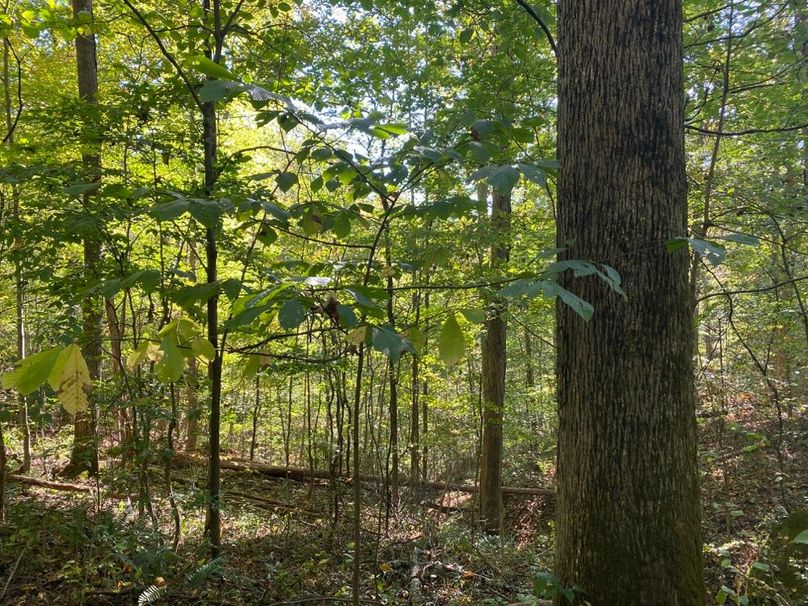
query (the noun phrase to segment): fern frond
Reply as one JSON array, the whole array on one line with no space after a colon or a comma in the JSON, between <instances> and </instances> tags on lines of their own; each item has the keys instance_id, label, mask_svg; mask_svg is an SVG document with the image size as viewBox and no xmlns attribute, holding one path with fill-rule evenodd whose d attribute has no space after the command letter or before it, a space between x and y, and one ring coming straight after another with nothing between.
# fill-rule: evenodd
<instances>
[{"instance_id":1,"label":"fern frond","mask_svg":"<svg viewBox=\"0 0 808 606\"><path fill-rule=\"evenodd\" d=\"M200 586L212 576L220 571L222 560L221 556L197 567L188 577L187 582L188 586L192 588L197 588Z\"/></svg>"},{"instance_id":2,"label":"fern frond","mask_svg":"<svg viewBox=\"0 0 808 606\"><path fill-rule=\"evenodd\" d=\"M138 606L147 606L155 603L166 596L168 592L168 587L164 585L160 587L156 585L151 585L139 595L138 602Z\"/></svg>"}]
</instances>

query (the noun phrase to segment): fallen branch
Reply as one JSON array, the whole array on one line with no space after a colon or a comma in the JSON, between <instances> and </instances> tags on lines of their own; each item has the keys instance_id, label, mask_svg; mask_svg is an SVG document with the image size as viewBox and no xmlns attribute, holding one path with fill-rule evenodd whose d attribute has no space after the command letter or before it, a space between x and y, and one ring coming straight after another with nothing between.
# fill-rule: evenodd
<instances>
[{"instance_id":1,"label":"fallen branch","mask_svg":"<svg viewBox=\"0 0 808 606\"><path fill-rule=\"evenodd\" d=\"M259 473L268 477L279 478L305 482L315 479L329 480L331 475L328 471L320 470L311 470L303 468L278 466L257 462L248 462L228 460L220 460L221 469L249 473ZM428 482L417 482L418 486L438 490L447 490L474 493L480 489L477 485L426 481ZM502 486L502 495L551 496L555 494L554 489L546 488L535 488ZM174 460L176 465L206 465L207 461L203 458L193 456L186 454L176 454ZM358 477L361 482L380 484L385 481L382 477L362 474ZM408 478L402 478L400 484L405 485L413 484ZM342 473L339 478L345 480L353 480L351 476Z\"/></svg>"},{"instance_id":2,"label":"fallen branch","mask_svg":"<svg viewBox=\"0 0 808 606\"><path fill-rule=\"evenodd\" d=\"M14 482L61 491L84 492L90 493L94 490L91 486L75 484L49 481L22 475L14 474L9 474L6 479Z\"/></svg>"}]
</instances>

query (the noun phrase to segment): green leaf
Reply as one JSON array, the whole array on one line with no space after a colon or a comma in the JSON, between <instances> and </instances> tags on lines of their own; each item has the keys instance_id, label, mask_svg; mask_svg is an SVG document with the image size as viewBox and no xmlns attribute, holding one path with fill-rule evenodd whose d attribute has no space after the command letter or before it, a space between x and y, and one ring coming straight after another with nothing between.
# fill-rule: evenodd
<instances>
[{"instance_id":1,"label":"green leaf","mask_svg":"<svg viewBox=\"0 0 808 606\"><path fill-rule=\"evenodd\" d=\"M474 324L479 324L484 322L486 318L486 313L484 309L480 308L468 308L460 310L467 321Z\"/></svg>"},{"instance_id":2,"label":"green leaf","mask_svg":"<svg viewBox=\"0 0 808 606\"><path fill-rule=\"evenodd\" d=\"M791 540L791 543L802 544L808 545L808 528L799 533L795 538Z\"/></svg>"},{"instance_id":3,"label":"green leaf","mask_svg":"<svg viewBox=\"0 0 808 606\"><path fill-rule=\"evenodd\" d=\"M307 314L307 310L298 299L288 299L280 308L278 316L279 322L282 327L287 330L291 330L296 328L303 322Z\"/></svg>"},{"instance_id":4,"label":"green leaf","mask_svg":"<svg viewBox=\"0 0 808 606\"><path fill-rule=\"evenodd\" d=\"M211 342L201 335L193 338L190 345L191 351L195 357L201 357L209 361L213 360L215 356L215 350Z\"/></svg>"},{"instance_id":5,"label":"green leaf","mask_svg":"<svg viewBox=\"0 0 808 606\"><path fill-rule=\"evenodd\" d=\"M407 339L413 346L415 352L420 354L423 350L426 345L426 335L420 330L416 327L412 327L407 330Z\"/></svg>"},{"instance_id":6,"label":"green leaf","mask_svg":"<svg viewBox=\"0 0 808 606\"><path fill-rule=\"evenodd\" d=\"M176 344L176 337L172 334L168 334L161 341L160 347L162 355L154 367L155 374L159 380L168 383L177 381L182 375L185 365L185 358L183 354Z\"/></svg>"},{"instance_id":7,"label":"green leaf","mask_svg":"<svg viewBox=\"0 0 808 606\"><path fill-rule=\"evenodd\" d=\"M459 36L459 41L464 44L468 43L471 39L474 31L471 27L466 29L462 30Z\"/></svg>"},{"instance_id":8,"label":"green leaf","mask_svg":"<svg viewBox=\"0 0 808 606\"><path fill-rule=\"evenodd\" d=\"M549 281L543 281L544 292L548 296L558 296L561 300L586 321L590 320L594 313L594 307L589 303L585 301L576 295L553 282Z\"/></svg>"},{"instance_id":9,"label":"green leaf","mask_svg":"<svg viewBox=\"0 0 808 606\"><path fill-rule=\"evenodd\" d=\"M282 172L276 177L276 181L280 190L283 192L287 192L295 185L299 182L298 175L293 172Z\"/></svg>"},{"instance_id":10,"label":"green leaf","mask_svg":"<svg viewBox=\"0 0 808 606\"><path fill-rule=\"evenodd\" d=\"M204 55L191 55L186 60L186 64L197 71L210 77L226 80L235 80L237 77L223 66L216 63Z\"/></svg>"},{"instance_id":11,"label":"green leaf","mask_svg":"<svg viewBox=\"0 0 808 606\"><path fill-rule=\"evenodd\" d=\"M178 198L178 199L156 205L148 212L159 221L168 221L173 220L179 217L183 214L188 211L190 203L188 199L184 198Z\"/></svg>"},{"instance_id":12,"label":"green leaf","mask_svg":"<svg viewBox=\"0 0 808 606\"><path fill-rule=\"evenodd\" d=\"M300 220L300 225L304 233L309 236L317 234L321 232L323 228L323 221L321 217L314 213L306 213Z\"/></svg>"},{"instance_id":13,"label":"green leaf","mask_svg":"<svg viewBox=\"0 0 808 606\"><path fill-rule=\"evenodd\" d=\"M266 225L263 225L257 235L257 240L266 246L273 244L278 238L277 232Z\"/></svg>"},{"instance_id":14,"label":"green leaf","mask_svg":"<svg viewBox=\"0 0 808 606\"><path fill-rule=\"evenodd\" d=\"M217 226L224 210L218 201L206 199L191 199L189 202L189 211L193 218L197 220L202 225L209 228L213 228Z\"/></svg>"},{"instance_id":15,"label":"green leaf","mask_svg":"<svg viewBox=\"0 0 808 606\"><path fill-rule=\"evenodd\" d=\"M465 353L465 341L463 333L454 314L450 314L442 327L438 342L439 355L446 365L451 367L459 362L463 357Z\"/></svg>"},{"instance_id":16,"label":"green leaf","mask_svg":"<svg viewBox=\"0 0 808 606\"><path fill-rule=\"evenodd\" d=\"M199 301L207 301L217 293L219 289L219 282L214 282L210 283L204 283L192 286L182 287L168 294L170 298L182 307L187 307L192 304Z\"/></svg>"},{"instance_id":17,"label":"green leaf","mask_svg":"<svg viewBox=\"0 0 808 606\"><path fill-rule=\"evenodd\" d=\"M64 193L68 195L75 196L81 195L98 189L102 186L100 182L94 182L92 183L77 183L71 186L64 188Z\"/></svg>"},{"instance_id":18,"label":"green leaf","mask_svg":"<svg viewBox=\"0 0 808 606\"><path fill-rule=\"evenodd\" d=\"M508 196L511 192L518 181L520 174L518 170L512 166L508 165L504 165L499 167L488 177L487 182L499 193L504 196Z\"/></svg>"},{"instance_id":19,"label":"green leaf","mask_svg":"<svg viewBox=\"0 0 808 606\"><path fill-rule=\"evenodd\" d=\"M21 395L28 395L40 387L48 378L62 349L57 347L45 350L36 354L31 355L19 362L16 369L2 376L2 388L7 389L16 389Z\"/></svg>"},{"instance_id":20,"label":"green leaf","mask_svg":"<svg viewBox=\"0 0 808 606\"><path fill-rule=\"evenodd\" d=\"M670 253L683 248L688 245L697 253L713 265L717 265L721 263L726 255L726 249L720 245L710 241L694 238L678 237L670 240L665 243L666 248Z\"/></svg>"},{"instance_id":21,"label":"green leaf","mask_svg":"<svg viewBox=\"0 0 808 606\"><path fill-rule=\"evenodd\" d=\"M342 304L338 304L336 308L339 319L340 327L347 328L355 327L358 323L357 317L354 311L350 306Z\"/></svg>"},{"instance_id":22,"label":"green leaf","mask_svg":"<svg viewBox=\"0 0 808 606\"><path fill-rule=\"evenodd\" d=\"M738 233L728 234L729 235L718 236L714 239L738 243L751 246L760 246L760 241L757 237L750 235Z\"/></svg>"},{"instance_id":23,"label":"green leaf","mask_svg":"<svg viewBox=\"0 0 808 606\"><path fill-rule=\"evenodd\" d=\"M217 79L219 80L206 80L198 90L199 99L203 102L214 102L226 99L230 99L250 88L240 83L229 80Z\"/></svg>"},{"instance_id":24,"label":"green leaf","mask_svg":"<svg viewBox=\"0 0 808 606\"><path fill-rule=\"evenodd\" d=\"M398 361L403 351L413 351L412 346L396 332L393 328L388 325L372 327L372 345L374 349L388 356L394 363Z\"/></svg>"}]
</instances>

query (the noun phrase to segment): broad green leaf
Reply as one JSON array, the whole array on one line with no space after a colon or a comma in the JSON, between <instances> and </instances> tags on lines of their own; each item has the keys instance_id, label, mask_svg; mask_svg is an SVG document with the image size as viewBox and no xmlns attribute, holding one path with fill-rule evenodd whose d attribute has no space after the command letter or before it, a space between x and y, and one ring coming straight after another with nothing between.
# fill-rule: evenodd
<instances>
[{"instance_id":1,"label":"broad green leaf","mask_svg":"<svg viewBox=\"0 0 808 606\"><path fill-rule=\"evenodd\" d=\"M710 241L694 238L678 237L670 240L665 243L666 248L670 253L683 248L688 245L697 253L713 265L719 265L723 260L726 255L726 249L722 246Z\"/></svg>"},{"instance_id":2,"label":"broad green leaf","mask_svg":"<svg viewBox=\"0 0 808 606\"><path fill-rule=\"evenodd\" d=\"M341 327L346 328L354 327L358 324L358 320L354 311L350 306L342 304L338 304L336 308L339 319L339 323Z\"/></svg>"},{"instance_id":3,"label":"broad green leaf","mask_svg":"<svg viewBox=\"0 0 808 606\"><path fill-rule=\"evenodd\" d=\"M412 327L407 330L406 335L408 341L412 344L414 349L416 353L420 354L423 350L426 344L426 335L420 330L416 327Z\"/></svg>"},{"instance_id":4,"label":"broad green leaf","mask_svg":"<svg viewBox=\"0 0 808 606\"><path fill-rule=\"evenodd\" d=\"M465 341L463 333L454 314L450 314L442 327L439 337L438 343L439 355L446 365L451 367L459 362L463 357L465 353Z\"/></svg>"},{"instance_id":5,"label":"broad green leaf","mask_svg":"<svg viewBox=\"0 0 808 606\"><path fill-rule=\"evenodd\" d=\"M187 307L192 304L199 301L207 301L218 292L220 285L217 281L210 283L204 283L192 286L182 287L170 293L169 297L182 307Z\"/></svg>"},{"instance_id":6,"label":"broad green leaf","mask_svg":"<svg viewBox=\"0 0 808 606\"><path fill-rule=\"evenodd\" d=\"M139 346L128 355L126 361L126 365L129 370L135 370L137 366L147 359L155 359L159 358L159 348L157 344L151 341L145 339L140 342Z\"/></svg>"},{"instance_id":7,"label":"broad green leaf","mask_svg":"<svg viewBox=\"0 0 808 606\"><path fill-rule=\"evenodd\" d=\"M391 327L389 325L373 327L372 340L372 344L374 349L388 356L394 363L398 362L401 355L404 351L413 351L412 345L409 343Z\"/></svg>"},{"instance_id":8,"label":"broad green leaf","mask_svg":"<svg viewBox=\"0 0 808 606\"><path fill-rule=\"evenodd\" d=\"M791 540L792 543L803 544L808 545L808 528L799 533L795 538Z\"/></svg>"},{"instance_id":9,"label":"broad green leaf","mask_svg":"<svg viewBox=\"0 0 808 606\"><path fill-rule=\"evenodd\" d=\"M589 303L585 301L573 293L553 282L547 281L542 282L544 288L545 294L550 297L555 296L559 297L561 300L586 321L590 320L594 313L594 307Z\"/></svg>"},{"instance_id":10,"label":"broad green leaf","mask_svg":"<svg viewBox=\"0 0 808 606\"><path fill-rule=\"evenodd\" d=\"M510 195L514 187L518 182L520 174L518 170L512 166L508 165L498 167L488 178L487 182L499 193L504 196Z\"/></svg>"},{"instance_id":11,"label":"broad green leaf","mask_svg":"<svg viewBox=\"0 0 808 606\"><path fill-rule=\"evenodd\" d=\"M156 205L148 212L159 221L170 221L176 219L189 210L190 201L187 198L180 198L178 199Z\"/></svg>"},{"instance_id":12,"label":"broad green leaf","mask_svg":"<svg viewBox=\"0 0 808 606\"><path fill-rule=\"evenodd\" d=\"M484 309L480 308L468 308L460 310L467 321L474 324L479 324L484 322L486 318L486 313Z\"/></svg>"},{"instance_id":13,"label":"broad green leaf","mask_svg":"<svg viewBox=\"0 0 808 606\"><path fill-rule=\"evenodd\" d=\"M249 90L249 87L240 83L225 79L218 79L216 80L206 80L199 89L198 94L201 101L206 102L214 102L231 98L242 92Z\"/></svg>"},{"instance_id":14,"label":"broad green leaf","mask_svg":"<svg viewBox=\"0 0 808 606\"><path fill-rule=\"evenodd\" d=\"M303 304L297 299L289 299L283 303L279 311L278 316L279 322L283 329L290 330L297 328L305 319L307 314L307 310Z\"/></svg>"},{"instance_id":15,"label":"broad green leaf","mask_svg":"<svg viewBox=\"0 0 808 606\"><path fill-rule=\"evenodd\" d=\"M215 356L215 350L211 342L206 338L198 334L191 342L190 347L192 352L195 357L201 357L211 362Z\"/></svg>"},{"instance_id":16,"label":"broad green leaf","mask_svg":"<svg viewBox=\"0 0 808 606\"><path fill-rule=\"evenodd\" d=\"M62 349L56 347L29 356L20 362L15 370L3 375L2 380L2 388L7 389L16 389L21 395L27 395L33 392L46 382Z\"/></svg>"},{"instance_id":17,"label":"broad green leaf","mask_svg":"<svg viewBox=\"0 0 808 606\"><path fill-rule=\"evenodd\" d=\"M226 80L235 80L236 76L223 66L218 64L207 57L203 55L191 55L186 60L186 64L197 71L210 77Z\"/></svg>"},{"instance_id":18,"label":"broad green leaf","mask_svg":"<svg viewBox=\"0 0 808 606\"><path fill-rule=\"evenodd\" d=\"M295 172L283 172L277 175L276 179L279 189L283 192L287 192L295 185L299 182L298 176Z\"/></svg>"},{"instance_id":19,"label":"broad green leaf","mask_svg":"<svg viewBox=\"0 0 808 606\"><path fill-rule=\"evenodd\" d=\"M164 337L160 345L163 355L154 367L155 374L159 380L169 383L177 381L182 375L185 365L185 358L176 344L176 338L170 334Z\"/></svg>"},{"instance_id":20,"label":"broad green leaf","mask_svg":"<svg viewBox=\"0 0 808 606\"><path fill-rule=\"evenodd\" d=\"M101 187L101 182L94 182L92 183L77 183L71 186L64 188L64 193L72 196L76 196L80 195L97 190Z\"/></svg>"},{"instance_id":21,"label":"broad green leaf","mask_svg":"<svg viewBox=\"0 0 808 606\"><path fill-rule=\"evenodd\" d=\"M216 200L202 199L191 199L189 203L189 212L199 223L206 227L213 228L217 226L221 217L224 212L224 208Z\"/></svg>"}]
</instances>

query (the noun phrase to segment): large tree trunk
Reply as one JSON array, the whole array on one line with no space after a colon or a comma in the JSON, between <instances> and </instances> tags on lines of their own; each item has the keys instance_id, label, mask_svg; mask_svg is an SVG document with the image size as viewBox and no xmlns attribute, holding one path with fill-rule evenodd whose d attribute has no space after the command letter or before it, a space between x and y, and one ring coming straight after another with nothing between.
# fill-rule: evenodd
<instances>
[{"instance_id":1,"label":"large tree trunk","mask_svg":"<svg viewBox=\"0 0 808 606\"><path fill-rule=\"evenodd\" d=\"M502 466L503 415L505 391L506 349L507 326L503 316L504 306L498 306L496 315L485 322L486 332L482 342L482 371L483 425L480 472L480 517L483 528L490 532L498 532L501 526L502 508L501 486ZM507 240L510 223L511 198L494 191L491 218L492 229L495 239L491 252L491 266L495 269L500 268L508 261L509 251Z\"/></svg>"},{"instance_id":2,"label":"large tree trunk","mask_svg":"<svg viewBox=\"0 0 808 606\"><path fill-rule=\"evenodd\" d=\"M96 416L94 404L91 398L89 408L86 412L77 413L74 422L74 440L69 463L63 472L66 477L75 476L85 471L92 475L98 473L98 458L96 438ZM81 349L88 366L91 380L96 381L100 376L102 325L102 314L99 302L93 296L86 296L82 302L82 328ZM95 105L98 88L96 50L96 43L94 33L76 35L75 44L79 98L88 104ZM95 235L86 235L83 244L83 254L84 274L87 280L91 280L97 276L97 269L101 256L101 243ZM96 151L84 151L81 159L88 172L88 180L100 180L101 160ZM78 18L80 13L92 14L92 0L72 0L73 17ZM89 211L91 197L89 191L83 195L84 210Z\"/></svg>"},{"instance_id":3,"label":"large tree trunk","mask_svg":"<svg viewBox=\"0 0 808 606\"><path fill-rule=\"evenodd\" d=\"M705 604L696 453L695 399L691 359L693 334L686 251L667 252L664 242L687 233L687 212L683 128L681 0L561 1L559 7L559 156L562 168L558 190L558 244L570 248L560 256L612 264L621 273L628 298L623 300L598 279L563 277L561 284L595 306L595 317L587 323L559 300L557 307L559 434L556 568L562 582L585 589L593 606Z\"/></svg>"}]
</instances>

